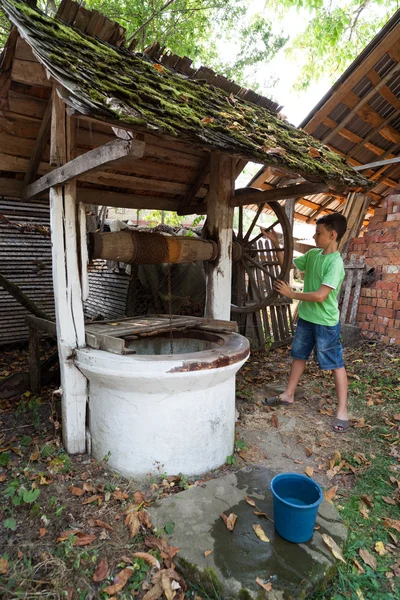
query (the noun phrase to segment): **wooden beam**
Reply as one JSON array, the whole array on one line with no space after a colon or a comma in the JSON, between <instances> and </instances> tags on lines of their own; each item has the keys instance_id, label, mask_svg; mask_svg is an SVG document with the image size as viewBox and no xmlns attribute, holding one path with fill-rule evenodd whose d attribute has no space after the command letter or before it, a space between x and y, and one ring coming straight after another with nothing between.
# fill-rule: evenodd
<instances>
[{"instance_id":1,"label":"wooden beam","mask_svg":"<svg viewBox=\"0 0 400 600\"><path fill-rule=\"evenodd\" d=\"M38 62L36 62L14 59L11 73L11 77L14 81L28 85L46 87L51 87L51 83L47 77L44 67Z\"/></svg>"},{"instance_id":2,"label":"wooden beam","mask_svg":"<svg viewBox=\"0 0 400 600\"><path fill-rule=\"evenodd\" d=\"M38 172L39 166L47 144L50 131L52 104L51 99L47 106L46 111L43 117L40 128L38 133L33 151L30 158L28 167L23 182L24 187L31 183L35 178Z\"/></svg>"},{"instance_id":3,"label":"wooden beam","mask_svg":"<svg viewBox=\"0 0 400 600\"><path fill-rule=\"evenodd\" d=\"M295 185L263 191L252 188L242 188L235 191L235 194L232 200L232 206L237 207L252 204L256 205L266 202L291 198L306 196L324 192L328 190L329 186L324 183L302 183L304 184Z\"/></svg>"},{"instance_id":4,"label":"wooden beam","mask_svg":"<svg viewBox=\"0 0 400 600\"><path fill-rule=\"evenodd\" d=\"M398 163L400 162L400 157L393 157L395 158L384 159L386 160L377 161L372 163L368 163L364 165L353 167L355 171L361 171L370 168L374 168L383 166L387 166L391 164Z\"/></svg>"},{"instance_id":5,"label":"wooden beam","mask_svg":"<svg viewBox=\"0 0 400 600\"><path fill-rule=\"evenodd\" d=\"M400 71L400 62L392 67L375 87L362 98L357 103L352 109L340 122L336 128L331 131L328 135L323 138L322 142L326 143L344 127L356 114L363 115L362 117L365 121L367 113L371 116L377 113L368 107L368 111L365 110L361 113L362 109L369 99L373 97L386 82L390 80L394 75ZM349 93L341 100L346 104L349 100ZM400 134L398 134L399 142L400 140Z\"/></svg>"},{"instance_id":6,"label":"wooden beam","mask_svg":"<svg viewBox=\"0 0 400 600\"><path fill-rule=\"evenodd\" d=\"M387 85L383 85L379 90L380 95L396 109L400 109L400 101L397 96L393 93ZM378 73L373 69L367 74L367 78L369 79L373 86L377 86L377 85L382 79Z\"/></svg>"},{"instance_id":7,"label":"wooden beam","mask_svg":"<svg viewBox=\"0 0 400 600\"><path fill-rule=\"evenodd\" d=\"M54 186L62 185L83 175L99 170L105 166L110 166L115 167L118 162L128 156L133 159L139 159L143 157L145 143L137 140L124 140L118 139L90 151L68 162L68 163L46 175L37 181L27 186L22 195L23 199L27 200Z\"/></svg>"},{"instance_id":8,"label":"wooden beam","mask_svg":"<svg viewBox=\"0 0 400 600\"><path fill-rule=\"evenodd\" d=\"M205 317L215 319L230 320L232 259L231 261L233 217L232 197L234 193L235 170L234 165L234 159L224 154L213 152L211 156L210 188L207 206L207 219L205 227L206 238L211 239L219 245L219 255L213 263L205 263L206 277L206 298Z\"/></svg>"},{"instance_id":9,"label":"wooden beam","mask_svg":"<svg viewBox=\"0 0 400 600\"><path fill-rule=\"evenodd\" d=\"M86 452L86 431L87 380L75 365L73 357L74 350L85 346L85 334L81 285L78 265L76 219L76 185L73 180L65 185L50 188L50 219L52 243L53 283L54 292L58 348L61 377L62 399L62 422L63 440L66 451L72 454ZM74 122L66 113L65 106L54 88L51 127L51 144L50 155L58 167L73 159L75 145Z\"/></svg>"},{"instance_id":10,"label":"wooden beam","mask_svg":"<svg viewBox=\"0 0 400 600\"><path fill-rule=\"evenodd\" d=\"M305 131L312 134L324 118L345 98L347 93L366 75L372 70L386 52L392 52L395 45L398 44L400 26L396 25L385 37L378 46L375 47L365 59L354 69L350 75L337 90L333 91L325 103L310 119L304 127Z\"/></svg>"},{"instance_id":11,"label":"wooden beam","mask_svg":"<svg viewBox=\"0 0 400 600\"><path fill-rule=\"evenodd\" d=\"M85 204L91 205L91 204L121 208L142 209L155 209L173 211L177 211L179 207L179 200L154 196L143 196L136 194L126 194L90 188L83 188L77 187L77 199Z\"/></svg>"}]
</instances>

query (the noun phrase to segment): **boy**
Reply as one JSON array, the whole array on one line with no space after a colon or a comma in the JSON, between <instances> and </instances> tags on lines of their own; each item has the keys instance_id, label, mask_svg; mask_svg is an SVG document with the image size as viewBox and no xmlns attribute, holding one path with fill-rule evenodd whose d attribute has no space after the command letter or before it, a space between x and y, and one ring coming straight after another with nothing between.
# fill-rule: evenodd
<instances>
[{"instance_id":1,"label":"boy","mask_svg":"<svg viewBox=\"0 0 400 600\"><path fill-rule=\"evenodd\" d=\"M288 405L293 404L296 387L305 368L307 360L315 346L318 363L321 370L333 370L338 404L336 418L333 424L333 430L337 433L345 432L349 426L347 410L347 377L342 355L342 348L340 340L340 331L339 312L337 299L345 274L342 258L338 250L338 243L345 233L347 226L346 217L336 213L323 216L317 220L315 236L316 248L293 260L294 265L301 271L305 272L303 293L294 292L287 283L279 280L275 282L275 290L287 298L300 300L298 321L291 353L293 360L289 379L285 391L280 395L265 399L263 403L270 406L279 404ZM278 236L274 230L268 232L260 228L265 238L270 239L275 248L279 248ZM282 253L277 253L278 259L282 263Z\"/></svg>"}]
</instances>

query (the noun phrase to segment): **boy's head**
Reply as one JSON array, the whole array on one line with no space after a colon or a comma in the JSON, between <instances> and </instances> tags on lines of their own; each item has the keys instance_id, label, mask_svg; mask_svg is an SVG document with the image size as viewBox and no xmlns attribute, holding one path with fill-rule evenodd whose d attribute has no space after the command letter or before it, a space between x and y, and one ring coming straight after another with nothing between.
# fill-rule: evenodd
<instances>
[{"instance_id":1,"label":"boy's head","mask_svg":"<svg viewBox=\"0 0 400 600\"><path fill-rule=\"evenodd\" d=\"M346 231L347 227L347 218L338 213L325 215L317 219L316 224L316 231L315 238L317 246L324 247L335 241L338 244Z\"/></svg>"}]
</instances>

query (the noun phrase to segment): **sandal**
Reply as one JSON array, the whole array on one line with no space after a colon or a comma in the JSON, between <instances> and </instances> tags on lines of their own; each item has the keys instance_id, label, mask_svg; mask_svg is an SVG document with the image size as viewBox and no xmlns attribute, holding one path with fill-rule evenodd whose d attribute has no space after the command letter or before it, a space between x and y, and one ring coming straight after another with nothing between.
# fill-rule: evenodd
<instances>
[{"instance_id":1,"label":"sandal","mask_svg":"<svg viewBox=\"0 0 400 600\"><path fill-rule=\"evenodd\" d=\"M261 404L268 406L274 406L285 405L285 406L293 404L289 402L281 400L282 399L278 396L271 396L273 397L268 397L263 400Z\"/></svg>"},{"instance_id":2,"label":"sandal","mask_svg":"<svg viewBox=\"0 0 400 600\"><path fill-rule=\"evenodd\" d=\"M343 433L347 431L349 427L349 421L336 418L333 424L332 428L335 433ZM338 428L340 427L341 429Z\"/></svg>"}]
</instances>

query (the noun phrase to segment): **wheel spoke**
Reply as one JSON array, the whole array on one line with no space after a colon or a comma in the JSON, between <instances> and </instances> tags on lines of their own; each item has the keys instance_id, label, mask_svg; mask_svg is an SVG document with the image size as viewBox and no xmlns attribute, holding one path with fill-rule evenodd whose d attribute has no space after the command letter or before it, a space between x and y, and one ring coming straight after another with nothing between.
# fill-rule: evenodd
<instances>
[{"instance_id":1,"label":"wheel spoke","mask_svg":"<svg viewBox=\"0 0 400 600\"><path fill-rule=\"evenodd\" d=\"M259 206L255 216L243 240L245 242L247 242L255 226L262 211L265 206L265 202L259 205Z\"/></svg>"},{"instance_id":2,"label":"wheel spoke","mask_svg":"<svg viewBox=\"0 0 400 600\"><path fill-rule=\"evenodd\" d=\"M261 233L259 234L248 243L251 245L252 245L257 241L263 237L263 233L259 232ZM269 232L272 229L278 224L279 224L279 220L277 220L267 228L264 229L265 232Z\"/></svg>"},{"instance_id":3,"label":"wheel spoke","mask_svg":"<svg viewBox=\"0 0 400 600\"><path fill-rule=\"evenodd\" d=\"M238 235L238 239L241 240L243 239L243 207L239 207L239 226Z\"/></svg>"},{"instance_id":4,"label":"wheel spoke","mask_svg":"<svg viewBox=\"0 0 400 600\"><path fill-rule=\"evenodd\" d=\"M252 292L257 296L259 301L263 301L263 298L255 280L253 272L251 270L243 259L242 258L242 262L245 269L248 275L249 279L249 292L248 296L250 297L250 292Z\"/></svg>"},{"instance_id":5,"label":"wheel spoke","mask_svg":"<svg viewBox=\"0 0 400 600\"><path fill-rule=\"evenodd\" d=\"M278 279L275 275L271 274L269 270L262 266L262 264L253 259L249 256L247 256L248 261L256 267L262 271L275 281Z\"/></svg>"}]
</instances>

